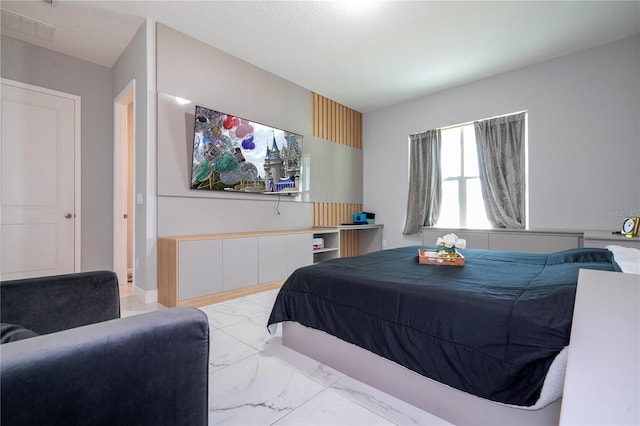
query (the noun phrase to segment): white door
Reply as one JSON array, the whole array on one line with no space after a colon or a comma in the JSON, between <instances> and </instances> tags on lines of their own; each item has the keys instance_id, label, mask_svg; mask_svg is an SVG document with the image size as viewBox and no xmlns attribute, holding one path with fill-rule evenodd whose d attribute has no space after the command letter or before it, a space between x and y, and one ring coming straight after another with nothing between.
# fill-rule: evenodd
<instances>
[{"instance_id":1,"label":"white door","mask_svg":"<svg viewBox=\"0 0 640 426\"><path fill-rule=\"evenodd\" d=\"M1 97L1 187L0 274L2 280L67 273L79 271L79 241L76 230L77 215L76 206L76 155L79 137L76 126L79 115L79 97L14 82L3 79Z\"/></svg>"}]
</instances>

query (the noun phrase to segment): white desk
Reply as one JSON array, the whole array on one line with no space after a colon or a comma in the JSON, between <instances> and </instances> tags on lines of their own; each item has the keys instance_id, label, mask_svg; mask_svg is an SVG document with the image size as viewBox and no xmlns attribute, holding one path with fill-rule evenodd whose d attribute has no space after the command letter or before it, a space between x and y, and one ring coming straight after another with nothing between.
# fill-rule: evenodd
<instances>
[{"instance_id":1,"label":"white desk","mask_svg":"<svg viewBox=\"0 0 640 426\"><path fill-rule=\"evenodd\" d=\"M640 425L640 275L582 269L579 274L561 413L560 425Z\"/></svg>"},{"instance_id":2,"label":"white desk","mask_svg":"<svg viewBox=\"0 0 640 426\"><path fill-rule=\"evenodd\" d=\"M357 231L358 237L358 254L364 254L381 250L382 248L382 234L383 224L364 224L362 225L343 225L335 227L342 232L345 231Z\"/></svg>"}]
</instances>

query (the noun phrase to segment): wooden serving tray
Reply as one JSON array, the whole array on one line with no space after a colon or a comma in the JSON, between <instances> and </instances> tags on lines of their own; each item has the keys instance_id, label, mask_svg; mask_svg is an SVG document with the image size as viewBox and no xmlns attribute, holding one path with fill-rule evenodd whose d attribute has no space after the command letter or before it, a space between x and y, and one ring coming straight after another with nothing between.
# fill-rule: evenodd
<instances>
[{"instance_id":1,"label":"wooden serving tray","mask_svg":"<svg viewBox=\"0 0 640 426\"><path fill-rule=\"evenodd\" d=\"M441 266L465 266L465 259L463 255L459 253L455 260L444 259L436 256L437 257L428 256L427 253L435 253L435 250L422 249L418 249L419 264L425 264Z\"/></svg>"}]
</instances>

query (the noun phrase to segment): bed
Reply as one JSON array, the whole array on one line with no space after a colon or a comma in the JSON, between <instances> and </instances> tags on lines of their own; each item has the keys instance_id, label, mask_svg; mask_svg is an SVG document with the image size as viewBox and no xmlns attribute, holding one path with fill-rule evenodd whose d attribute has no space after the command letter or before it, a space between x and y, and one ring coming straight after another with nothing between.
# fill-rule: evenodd
<instances>
[{"instance_id":1,"label":"bed","mask_svg":"<svg viewBox=\"0 0 640 426\"><path fill-rule=\"evenodd\" d=\"M574 249L548 254L535 254L467 249L461 251L467 261L464 267L419 264L417 257L419 246L380 251L355 257L337 259L298 269L287 280L279 292L268 322L271 332L276 324L283 323L283 340L284 344L454 423L557 423L562 383L579 269L620 270L609 249ZM457 408L460 404L476 407L468 418ZM547 379L550 371L556 373L552 380Z\"/></svg>"}]
</instances>

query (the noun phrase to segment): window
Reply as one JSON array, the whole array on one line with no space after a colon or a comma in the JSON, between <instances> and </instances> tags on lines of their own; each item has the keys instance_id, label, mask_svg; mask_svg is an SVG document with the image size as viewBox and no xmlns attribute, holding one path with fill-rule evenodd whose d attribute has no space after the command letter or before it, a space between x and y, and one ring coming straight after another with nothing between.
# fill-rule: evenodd
<instances>
[{"instance_id":1,"label":"window","mask_svg":"<svg viewBox=\"0 0 640 426\"><path fill-rule=\"evenodd\" d=\"M526 128L527 112L524 111L440 129L433 129L409 135L409 181L407 211L403 234L418 234L423 226L455 228L491 228L522 229L526 227L527 169L526 159L527 143ZM484 200L482 193L489 195Z\"/></svg>"},{"instance_id":2,"label":"window","mask_svg":"<svg viewBox=\"0 0 640 426\"><path fill-rule=\"evenodd\" d=\"M480 229L492 227L486 215L480 184L474 124L469 124L441 129L441 160L442 196L439 219L436 224L437 227L455 228L475 228Z\"/></svg>"}]
</instances>

